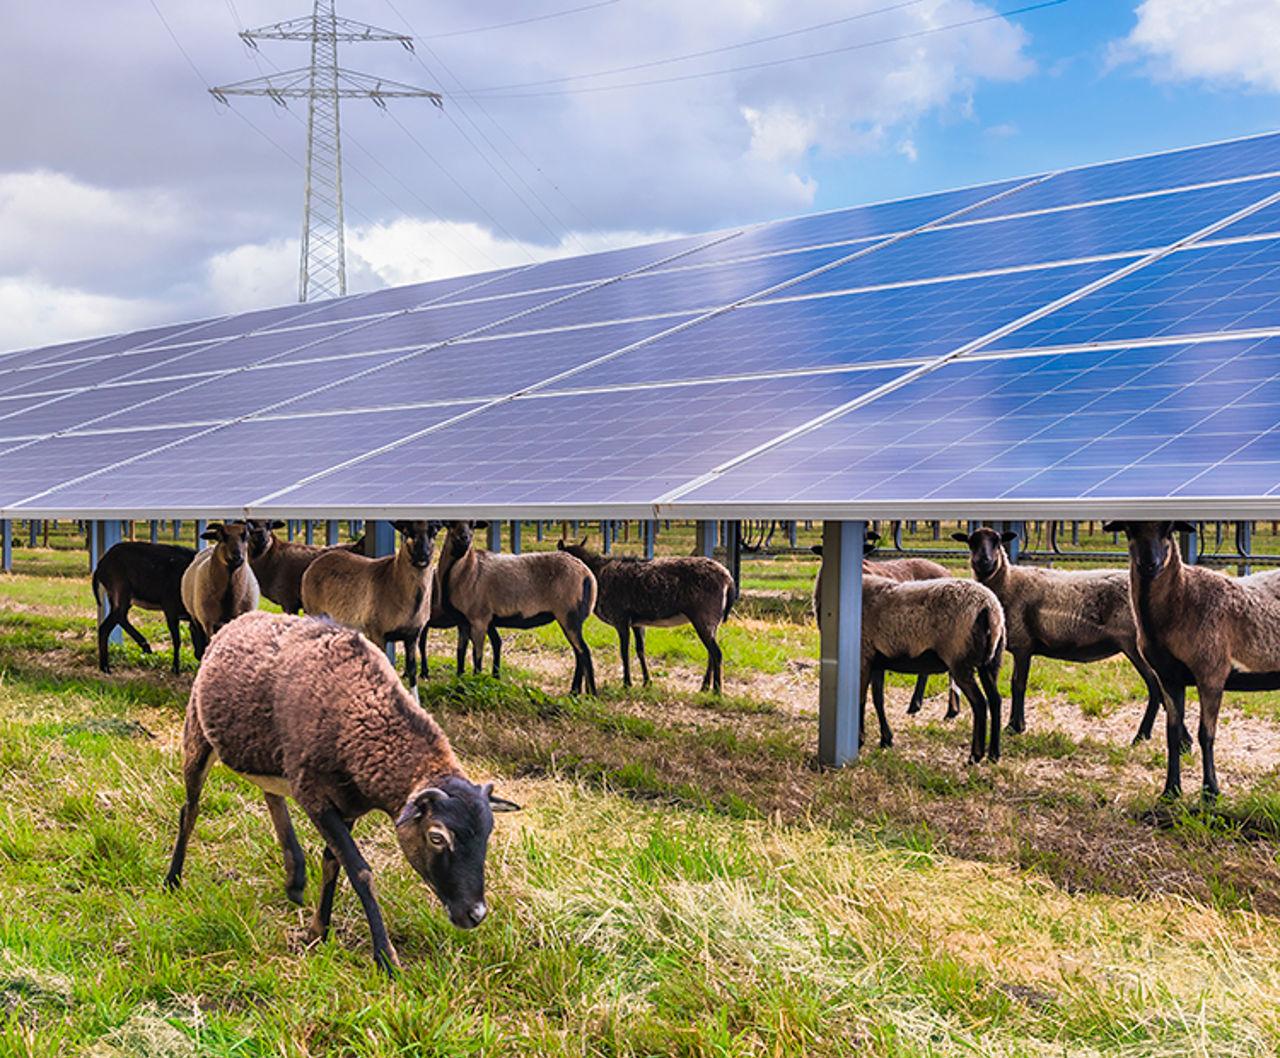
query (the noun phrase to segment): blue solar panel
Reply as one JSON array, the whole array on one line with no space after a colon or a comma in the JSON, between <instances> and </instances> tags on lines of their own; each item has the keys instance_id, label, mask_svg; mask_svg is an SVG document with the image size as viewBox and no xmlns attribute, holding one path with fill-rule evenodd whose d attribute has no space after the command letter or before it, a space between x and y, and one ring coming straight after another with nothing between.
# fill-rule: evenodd
<instances>
[{"instance_id":1,"label":"blue solar panel","mask_svg":"<svg viewBox=\"0 0 1280 1058\"><path fill-rule=\"evenodd\" d=\"M173 384L165 382L153 382L134 385L110 386L49 398L44 403L0 421L0 437L9 438L41 436L70 429L132 408L141 402L155 399L168 393L174 388Z\"/></svg>"},{"instance_id":2,"label":"blue solar panel","mask_svg":"<svg viewBox=\"0 0 1280 1058\"><path fill-rule=\"evenodd\" d=\"M1187 249L1167 256L1002 338L995 348L1023 348L1221 332L1280 327L1280 239Z\"/></svg>"},{"instance_id":3,"label":"blue solar panel","mask_svg":"<svg viewBox=\"0 0 1280 1058\"><path fill-rule=\"evenodd\" d=\"M1052 177L1037 186L1020 192L1008 204L1019 211L1042 209L1120 196L1165 190L1194 184L1280 171L1280 133L1070 170ZM1010 211L1003 202L975 209L973 217L1002 215Z\"/></svg>"},{"instance_id":4,"label":"blue solar panel","mask_svg":"<svg viewBox=\"0 0 1280 1058\"><path fill-rule=\"evenodd\" d=\"M1257 211L1242 219L1234 222L1215 234L1215 238L1221 239L1263 235L1280 234L1280 203L1275 203Z\"/></svg>"},{"instance_id":5,"label":"blue solar panel","mask_svg":"<svg viewBox=\"0 0 1280 1058\"><path fill-rule=\"evenodd\" d=\"M817 415L900 374L900 369L881 369L849 374L782 378L679 387L521 399L498 405L443 429L423 440L362 461L283 494L272 505L395 504L645 503L756 442Z\"/></svg>"},{"instance_id":6,"label":"blue solar panel","mask_svg":"<svg viewBox=\"0 0 1280 1058\"><path fill-rule=\"evenodd\" d=\"M565 379L554 388L573 388L687 380L779 371L809 370L942 355L1114 270L1115 262L1099 262L930 284L888 288L823 298L756 304L734 310Z\"/></svg>"},{"instance_id":7,"label":"blue solar panel","mask_svg":"<svg viewBox=\"0 0 1280 1058\"><path fill-rule=\"evenodd\" d=\"M799 284L791 292L803 294L1107 254L1139 251L1166 246L1280 189L1280 177L1246 185L1232 185L1048 214L931 230L916 235Z\"/></svg>"},{"instance_id":8,"label":"blue solar panel","mask_svg":"<svg viewBox=\"0 0 1280 1058\"><path fill-rule=\"evenodd\" d=\"M402 311L429 304L487 296L487 288L497 279L521 270L503 269L476 275L467 275L384 289L315 303L310 306L304 322L313 323L355 319L375 314Z\"/></svg>"},{"instance_id":9,"label":"blue solar panel","mask_svg":"<svg viewBox=\"0 0 1280 1058\"><path fill-rule=\"evenodd\" d=\"M318 394L293 401L288 407L289 412L321 412L357 408L386 407L413 402L448 401L498 397L511 393L674 326L686 317L657 319L458 343L425 352L406 361L393 363Z\"/></svg>"},{"instance_id":10,"label":"blue solar panel","mask_svg":"<svg viewBox=\"0 0 1280 1058\"><path fill-rule=\"evenodd\" d=\"M135 433L74 434L40 440L0 452L0 506L8 507L53 485L89 473L136 454L192 434L190 429L146 431ZM118 493L108 498L126 506L135 499L131 494Z\"/></svg>"},{"instance_id":11,"label":"blue solar panel","mask_svg":"<svg viewBox=\"0 0 1280 1058\"><path fill-rule=\"evenodd\" d=\"M58 488L40 503L49 508L90 510L135 505L140 509L187 509L211 511L240 508L281 486L410 434L465 410L465 405L362 414L306 417L284 420L249 420L214 429L160 452L148 455L78 484ZM88 439L129 438L132 445L125 456L147 451L151 435L183 436L176 431L149 431L96 436ZM0 480L6 480L6 457L0 454Z\"/></svg>"},{"instance_id":12,"label":"blue solar panel","mask_svg":"<svg viewBox=\"0 0 1280 1058\"><path fill-rule=\"evenodd\" d=\"M748 460L679 500L683 502L837 503L1024 498L1215 496L1234 494L1265 495L1280 484L1280 339L1268 338L955 361L849 413Z\"/></svg>"}]
</instances>

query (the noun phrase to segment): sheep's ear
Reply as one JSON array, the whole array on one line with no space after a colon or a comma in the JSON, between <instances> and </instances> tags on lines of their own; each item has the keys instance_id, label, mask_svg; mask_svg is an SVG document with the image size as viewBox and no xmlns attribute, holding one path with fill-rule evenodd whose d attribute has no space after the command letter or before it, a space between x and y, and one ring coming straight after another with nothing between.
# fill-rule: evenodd
<instances>
[{"instance_id":1,"label":"sheep's ear","mask_svg":"<svg viewBox=\"0 0 1280 1058\"><path fill-rule=\"evenodd\" d=\"M967 544L969 543L969 536L966 534L958 531L952 533L951 538L955 541Z\"/></svg>"},{"instance_id":2,"label":"sheep's ear","mask_svg":"<svg viewBox=\"0 0 1280 1058\"><path fill-rule=\"evenodd\" d=\"M1127 523L1120 521L1110 521L1102 523L1102 531L1116 533L1125 532L1127 527Z\"/></svg>"},{"instance_id":3,"label":"sheep's ear","mask_svg":"<svg viewBox=\"0 0 1280 1058\"><path fill-rule=\"evenodd\" d=\"M819 556L823 556L823 545L819 544L817 545L812 545L810 548L811 552Z\"/></svg>"},{"instance_id":4,"label":"sheep's ear","mask_svg":"<svg viewBox=\"0 0 1280 1058\"><path fill-rule=\"evenodd\" d=\"M876 542L880 540L880 534L876 531L872 529L867 529L865 532L865 539L872 542Z\"/></svg>"},{"instance_id":5,"label":"sheep's ear","mask_svg":"<svg viewBox=\"0 0 1280 1058\"><path fill-rule=\"evenodd\" d=\"M494 813L522 811L522 806L508 799L490 793L489 797L489 801L491 809Z\"/></svg>"},{"instance_id":6,"label":"sheep's ear","mask_svg":"<svg viewBox=\"0 0 1280 1058\"><path fill-rule=\"evenodd\" d=\"M490 523L486 520L472 522L473 529L488 529Z\"/></svg>"},{"instance_id":7,"label":"sheep's ear","mask_svg":"<svg viewBox=\"0 0 1280 1058\"><path fill-rule=\"evenodd\" d=\"M396 821L397 827L421 818L429 811L431 805L447 799L449 795L443 790L436 787L427 787L413 794L406 803Z\"/></svg>"},{"instance_id":8,"label":"sheep's ear","mask_svg":"<svg viewBox=\"0 0 1280 1058\"><path fill-rule=\"evenodd\" d=\"M412 524L406 521L392 521L392 525L394 529L404 535L409 535L412 531Z\"/></svg>"},{"instance_id":9,"label":"sheep's ear","mask_svg":"<svg viewBox=\"0 0 1280 1058\"><path fill-rule=\"evenodd\" d=\"M562 551L566 550L566 541L563 539L558 540L556 545L558 550Z\"/></svg>"},{"instance_id":10,"label":"sheep's ear","mask_svg":"<svg viewBox=\"0 0 1280 1058\"><path fill-rule=\"evenodd\" d=\"M201 534L201 539L212 541L219 541L222 537L222 531L220 527L218 528L210 528Z\"/></svg>"},{"instance_id":11,"label":"sheep's ear","mask_svg":"<svg viewBox=\"0 0 1280 1058\"><path fill-rule=\"evenodd\" d=\"M577 546L584 548L586 547L589 539L589 535L584 535L584 536Z\"/></svg>"},{"instance_id":12,"label":"sheep's ear","mask_svg":"<svg viewBox=\"0 0 1280 1058\"><path fill-rule=\"evenodd\" d=\"M269 525L269 529L273 530L278 529L282 529L287 527L287 523L282 520L272 520Z\"/></svg>"},{"instance_id":13,"label":"sheep's ear","mask_svg":"<svg viewBox=\"0 0 1280 1058\"><path fill-rule=\"evenodd\" d=\"M1006 531L1001 533L1001 542L1006 544L1018 539L1019 539L1019 533L1012 531Z\"/></svg>"},{"instance_id":14,"label":"sheep's ear","mask_svg":"<svg viewBox=\"0 0 1280 1058\"><path fill-rule=\"evenodd\" d=\"M1185 533L1191 534L1195 534L1197 530L1196 526L1190 523L1183 521L1176 521L1172 523L1172 529Z\"/></svg>"},{"instance_id":15,"label":"sheep's ear","mask_svg":"<svg viewBox=\"0 0 1280 1058\"><path fill-rule=\"evenodd\" d=\"M427 522L427 531L429 536L433 537L438 534L441 530L445 528L445 523L441 521L433 521L435 520Z\"/></svg>"}]
</instances>

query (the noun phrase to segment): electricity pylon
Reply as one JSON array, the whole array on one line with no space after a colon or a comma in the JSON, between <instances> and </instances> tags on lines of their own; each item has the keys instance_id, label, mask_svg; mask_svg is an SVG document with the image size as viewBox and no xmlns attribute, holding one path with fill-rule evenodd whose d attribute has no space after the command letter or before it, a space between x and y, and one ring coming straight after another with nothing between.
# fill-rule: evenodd
<instances>
[{"instance_id":1,"label":"electricity pylon","mask_svg":"<svg viewBox=\"0 0 1280 1058\"><path fill-rule=\"evenodd\" d=\"M284 107L289 99L308 99L307 161L298 299L303 302L346 294L346 286L339 99L365 97L384 109L388 98L422 96L443 107L443 97L437 92L341 68L337 59L338 42L396 41L412 51L412 37L337 16L334 0L315 0L313 14L239 33L245 44L257 50L257 40L285 40L310 42L311 65L209 89L224 105L232 95L265 96Z\"/></svg>"}]
</instances>

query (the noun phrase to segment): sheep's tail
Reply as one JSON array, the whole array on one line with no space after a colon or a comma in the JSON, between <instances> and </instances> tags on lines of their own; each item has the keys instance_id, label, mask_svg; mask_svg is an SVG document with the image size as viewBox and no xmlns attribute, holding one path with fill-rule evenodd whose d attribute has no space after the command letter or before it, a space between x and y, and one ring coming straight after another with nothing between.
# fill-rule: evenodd
<instances>
[{"instance_id":1,"label":"sheep's tail","mask_svg":"<svg viewBox=\"0 0 1280 1058\"><path fill-rule=\"evenodd\" d=\"M100 592L101 584L98 566L95 566L91 579L91 584L95 602L99 608L101 605L101 597Z\"/></svg>"},{"instance_id":2,"label":"sheep's tail","mask_svg":"<svg viewBox=\"0 0 1280 1058\"><path fill-rule=\"evenodd\" d=\"M998 663L1002 656L1005 646L1005 631L1002 613L998 613L989 606L985 606L979 615L976 627L983 635L986 648L985 661L987 665Z\"/></svg>"},{"instance_id":3,"label":"sheep's tail","mask_svg":"<svg viewBox=\"0 0 1280 1058\"><path fill-rule=\"evenodd\" d=\"M582 592L575 611L579 629L584 626L592 611L594 602L593 593L594 577L589 573L583 579Z\"/></svg>"},{"instance_id":4,"label":"sheep's tail","mask_svg":"<svg viewBox=\"0 0 1280 1058\"><path fill-rule=\"evenodd\" d=\"M727 620L734 605L738 597L738 590L736 584L731 580L725 587L721 621Z\"/></svg>"}]
</instances>

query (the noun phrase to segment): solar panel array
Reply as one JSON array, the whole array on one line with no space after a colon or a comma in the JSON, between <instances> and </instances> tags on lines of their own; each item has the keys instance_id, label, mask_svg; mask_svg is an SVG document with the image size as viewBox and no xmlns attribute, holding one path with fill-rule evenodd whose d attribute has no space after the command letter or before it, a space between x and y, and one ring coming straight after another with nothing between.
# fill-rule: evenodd
<instances>
[{"instance_id":1,"label":"solar panel array","mask_svg":"<svg viewBox=\"0 0 1280 1058\"><path fill-rule=\"evenodd\" d=\"M1269 135L553 262L0 355L0 512L7 516L383 515L566 516L1063 516L1099 512L1263 517L1280 508L1280 134Z\"/></svg>"}]
</instances>

